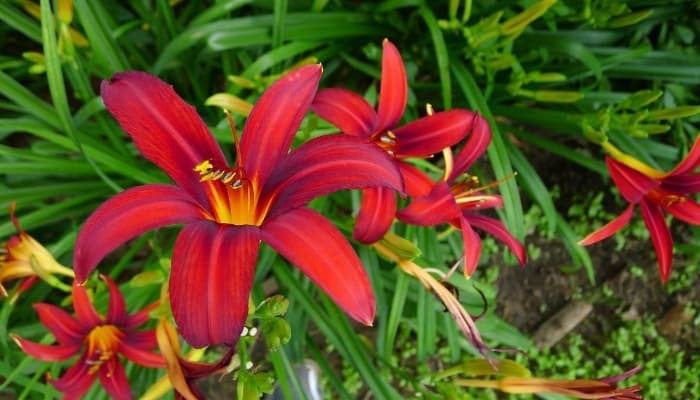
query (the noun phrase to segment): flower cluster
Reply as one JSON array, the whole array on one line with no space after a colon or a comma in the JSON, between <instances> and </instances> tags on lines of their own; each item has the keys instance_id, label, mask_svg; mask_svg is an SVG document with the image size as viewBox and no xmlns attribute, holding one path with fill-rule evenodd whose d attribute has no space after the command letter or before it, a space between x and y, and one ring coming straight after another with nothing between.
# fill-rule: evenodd
<instances>
[{"instance_id":1,"label":"flower cluster","mask_svg":"<svg viewBox=\"0 0 700 400\"><path fill-rule=\"evenodd\" d=\"M489 192L498 182L483 185L467 172L488 148L492 136L487 121L475 111L459 109L436 112L428 105L427 116L402 124L409 92L404 63L395 45L384 40L379 97L376 109L361 96L343 88L318 89L323 70L320 65L306 65L285 74L265 91L250 112L240 137L230 117L236 156L229 161L200 116L166 82L144 72L120 72L100 85L104 104L142 154L168 175L174 184L155 183L130 188L107 200L88 217L77 237L73 262L75 281L71 288L75 318L54 305L35 304L40 319L59 343L50 347L12 335L24 352L44 361L63 361L79 354L76 363L51 383L68 398L78 398L88 391L96 377L113 398L132 398L120 355L145 367L166 368L169 381L181 398L202 398L193 380L225 369L248 319L250 295L261 243L268 245L300 270L354 320L370 326L375 318L375 298L364 266L343 233L330 220L307 204L315 198L342 190L359 189L363 195L352 237L363 244L373 244L391 259L401 260L402 268L438 294L467 337L484 356L487 351L471 318L444 284L380 244L395 222L425 226L451 225L462 231L465 275L472 276L481 256L481 238L474 228L493 235L510 249L522 266L527 260L525 248L500 220L481 212L504 204L500 196ZM93 270L111 251L147 231L174 224L184 225L174 244L165 308L155 329L136 330L147 322L155 304L130 316L126 312L124 299L114 281L102 275L110 294L108 312L102 317L91 303L85 286ZM697 218L677 194L694 189L695 182L685 176L697 163L687 162L660 180L626 184L623 194L633 203L641 202L645 218L658 227L659 207L692 221ZM22 231L12 216L20 236L9 241L0 268L0 281L73 272L61 266L37 243ZM340 132L315 138L292 148L293 140L309 110L337 128ZM219 361L211 364L193 361L180 354L179 335L194 348L224 344L228 349ZM441 154L445 172L438 178L417 168L414 160ZM621 166L616 168L616 182L633 175ZM665 246L663 239L655 239L655 246Z\"/></svg>"}]
</instances>

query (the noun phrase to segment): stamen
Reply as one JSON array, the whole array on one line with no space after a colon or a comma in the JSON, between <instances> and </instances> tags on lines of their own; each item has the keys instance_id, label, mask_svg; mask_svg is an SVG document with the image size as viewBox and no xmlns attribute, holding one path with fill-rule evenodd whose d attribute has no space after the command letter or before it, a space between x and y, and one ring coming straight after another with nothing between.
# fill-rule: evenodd
<instances>
[{"instance_id":1,"label":"stamen","mask_svg":"<svg viewBox=\"0 0 700 400\"><path fill-rule=\"evenodd\" d=\"M430 116L434 114L434 110L433 106L429 103L426 103L426 112L428 116Z\"/></svg>"}]
</instances>

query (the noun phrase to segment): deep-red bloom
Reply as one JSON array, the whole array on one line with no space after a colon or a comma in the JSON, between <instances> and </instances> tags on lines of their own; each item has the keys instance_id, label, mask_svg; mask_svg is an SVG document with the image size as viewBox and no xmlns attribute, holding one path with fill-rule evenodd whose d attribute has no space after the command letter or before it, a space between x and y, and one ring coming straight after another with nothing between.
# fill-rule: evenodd
<instances>
[{"instance_id":1,"label":"deep-red bloom","mask_svg":"<svg viewBox=\"0 0 700 400\"><path fill-rule=\"evenodd\" d=\"M51 381L54 387L63 393L65 399L79 399L88 391L97 377L110 396L116 399L131 399L132 395L123 365L119 359L118 354L142 366L157 368L165 367L165 359L152 351L158 347L154 329L141 331L135 330L149 320L148 313L154 308L152 306L129 316L126 312L124 298L115 283L106 276L102 276L109 289L110 296L107 314L103 317L99 315L89 300L85 287L74 283L73 288L73 305L76 315L75 319L60 308L49 304L39 303L33 305L41 321L53 334L58 344L54 345L43 345L11 335L24 352L35 358L45 361L64 361L80 353L78 360L59 378Z\"/></svg>"},{"instance_id":2,"label":"deep-red bloom","mask_svg":"<svg viewBox=\"0 0 700 400\"><path fill-rule=\"evenodd\" d=\"M688 154L677 166L667 173L655 170L634 159L626 157L621 161L606 156L606 162L610 176L623 197L630 203L627 209L619 216L580 241L581 245L590 245L611 236L627 224L632 217L635 205L639 204L644 222L649 231L657 256L661 280L666 283L670 276L672 264L673 241L664 217L664 211L685 222L695 225L700 225L700 206L692 196L700 191L700 173L694 172L700 164L700 135Z\"/></svg>"},{"instance_id":3,"label":"deep-red bloom","mask_svg":"<svg viewBox=\"0 0 700 400\"><path fill-rule=\"evenodd\" d=\"M502 206L501 196L483 193L484 187L479 187L476 177L465 176L466 172L477 159L486 151L491 139L491 133L487 123L481 116L475 115L471 133L459 154L453 160L451 149L445 149L446 170L443 178L435 182L423 172L410 166L402 168L407 192L411 199L409 206L399 211L396 216L403 222L424 226L431 226L444 223L449 223L461 229L464 243L465 273L469 276L476 270L481 253L481 239L472 227L486 231L507 245L522 266L526 261L526 251L523 245L510 233L502 222L494 218L483 216L479 212L485 209Z\"/></svg>"},{"instance_id":4,"label":"deep-red bloom","mask_svg":"<svg viewBox=\"0 0 700 400\"><path fill-rule=\"evenodd\" d=\"M166 172L178 186L154 184L129 189L108 200L87 219L77 239L74 263L77 279L84 280L105 255L126 241L148 230L171 224L186 224L175 242L170 281L171 307L181 335L194 347L220 343L233 345L237 340L247 318L248 304L260 241L265 242L299 268L353 318L368 325L374 318L375 302L369 281L359 259L343 235L319 213L305 206L311 199L342 189L381 186L402 190L401 175L383 152L357 138L343 135L331 135L314 139L289 152L289 147L316 92L321 73L319 64L295 69L272 85L260 98L247 119L233 166L229 166L219 146L198 114L177 95L170 86L150 75L138 72L121 73L102 83L101 94L107 108L131 137L142 154Z\"/></svg>"},{"instance_id":5,"label":"deep-red bloom","mask_svg":"<svg viewBox=\"0 0 700 400\"><path fill-rule=\"evenodd\" d=\"M346 89L336 88L323 89L319 91L312 105L312 110L322 118L330 122L345 134L358 137L374 144L391 156L399 169L408 166L400 159L430 156L460 141L471 129L475 112L459 109L431 114L402 126L397 126L405 110L408 93L406 72L403 61L397 48L389 41L385 39L383 46L381 79L377 111L361 96ZM384 188L371 188L363 191L361 206L353 233L355 239L364 243L372 243L378 240L389 230L397 208L396 197L394 191Z\"/></svg>"}]
</instances>

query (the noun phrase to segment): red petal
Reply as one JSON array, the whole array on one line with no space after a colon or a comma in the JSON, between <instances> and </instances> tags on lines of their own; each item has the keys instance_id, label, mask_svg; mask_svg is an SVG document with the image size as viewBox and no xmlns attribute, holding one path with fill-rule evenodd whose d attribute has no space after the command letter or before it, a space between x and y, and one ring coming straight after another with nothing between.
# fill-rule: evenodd
<instances>
[{"instance_id":1,"label":"red petal","mask_svg":"<svg viewBox=\"0 0 700 400\"><path fill-rule=\"evenodd\" d=\"M605 239L609 238L623 227L628 224L633 214L634 208L634 204L630 204L624 212L604 226L591 233L577 243L580 245L585 246L591 245Z\"/></svg>"},{"instance_id":2,"label":"red petal","mask_svg":"<svg viewBox=\"0 0 700 400\"><path fill-rule=\"evenodd\" d=\"M167 225L191 222L204 218L201 210L186 193L179 188L165 185L145 185L129 189L116 195L104 203L87 219L80 232L76 241L74 259L74 268L77 280L81 282L85 281L90 273L104 256L128 240L146 231Z\"/></svg>"},{"instance_id":3,"label":"red petal","mask_svg":"<svg viewBox=\"0 0 700 400\"><path fill-rule=\"evenodd\" d=\"M58 390L64 394L64 399L81 399L86 392L90 389L94 381L95 375L88 373L89 367L85 361L85 355L82 355L75 364L68 369L60 378L50 381L51 384Z\"/></svg>"},{"instance_id":4,"label":"red petal","mask_svg":"<svg viewBox=\"0 0 700 400\"><path fill-rule=\"evenodd\" d=\"M107 285L110 292L107 316L107 321L120 327L125 321L127 316L126 311L125 301L123 296L117 285L106 275L102 275L100 276Z\"/></svg>"},{"instance_id":5,"label":"red petal","mask_svg":"<svg viewBox=\"0 0 700 400\"><path fill-rule=\"evenodd\" d=\"M266 222L262 227L262 237L265 242L296 266L325 292L342 309L354 319L370 326L375 316L375 300L370 283L361 263L354 251L342 234L320 214L308 208L300 208L288 212Z\"/></svg>"},{"instance_id":6,"label":"red petal","mask_svg":"<svg viewBox=\"0 0 700 400\"><path fill-rule=\"evenodd\" d=\"M449 222L460 216L461 212L457 205L450 189L445 182L441 181L435 185L431 193L426 196L413 198L409 206L399 211L397 214L398 219L406 223L424 226L431 226Z\"/></svg>"},{"instance_id":7,"label":"red petal","mask_svg":"<svg viewBox=\"0 0 700 400\"><path fill-rule=\"evenodd\" d=\"M161 302L157 301L137 312L128 316L123 324L123 329L133 329L145 323L150 320L150 312L159 307L160 303Z\"/></svg>"},{"instance_id":8,"label":"red petal","mask_svg":"<svg viewBox=\"0 0 700 400\"><path fill-rule=\"evenodd\" d=\"M49 329L60 344L67 344L82 343L86 330L82 325L66 312L62 309L53 305L42 303L35 303L33 306L37 312L41 323Z\"/></svg>"},{"instance_id":9,"label":"red petal","mask_svg":"<svg viewBox=\"0 0 700 400\"><path fill-rule=\"evenodd\" d=\"M657 256L659 266L659 270L662 282L666 283L670 277L673 249L673 243L670 231L667 225L661 208L647 201L640 202L643 219L651 237Z\"/></svg>"},{"instance_id":10,"label":"red petal","mask_svg":"<svg viewBox=\"0 0 700 400\"><path fill-rule=\"evenodd\" d=\"M101 95L107 108L123 128L132 138L142 154L166 172L176 183L201 202L204 203L205 195L197 175L192 169L204 160L211 159L218 165L227 165L224 156L219 146L194 108L180 98L171 86L153 76L143 72L126 72L115 74L111 80L102 82Z\"/></svg>"},{"instance_id":11,"label":"red petal","mask_svg":"<svg viewBox=\"0 0 700 400\"><path fill-rule=\"evenodd\" d=\"M290 209L304 205L314 198L344 189L361 189L379 186L401 191L403 186L401 175L395 163L378 147L359 138L346 135L327 135L309 141L299 147L283 160L274 171L263 190L262 198L275 197L269 216L277 215Z\"/></svg>"},{"instance_id":12,"label":"red petal","mask_svg":"<svg viewBox=\"0 0 700 400\"><path fill-rule=\"evenodd\" d=\"M491 141L492 135L491 131L486 120L478 114L474 114L474 120L472 126L472 131L467 140L463 148L455 158L453 168L448 177L447 181L452 182L458 177L471 167L474 162L485 153Z\"/></svg>"},{"instance_id":13,"label":"red petal","mask_svg":"<svg viewBox=\"0 0 700 400\"><path fill-rule=\"evenodd\" d=\"M122 340L122 342L127 344L132 347L134 347L145 350L149 350L154 349L157 345L157 341L155 335L155 331L151 329L152 330L140 331L128 331L126 336Z\"/></svg>"},{"instance_id":14,"label":"red petal","mask_svg":"<svg viewBox=\"0 0 700 400\"><path fill-rule=\"evenodd\" d=\"M668 205L663 207L664 209L675 217L685 222L695 225L700 225L700 205L694 199L686 198L685 200Z\"/></svg>"},{"instance_id":15,"label":"red petal","mask_svg":"<svg viewBox=\"0 0 700 400\"><path fill-rule=\"evenodd\" d=\"M82 342L70 344L48 345L39 344L22 338L13 334L12 337L20 348L24 352L32 357L43 361L54 362L67 360L76 354L82 346Z\"/></svg>"},{"instance_id":16,"label":"red petal","mask_svg":"<svg viewBox=\"0 0 700 400\"><path fill-rule=\"evenodd\" d=\"M365 138L369 137L374 132L377 119L376 113L373 107L361 96L346 89L334 88L320 90L317 94L311 106L312 111L317 114L323 119L329 122L339 129L342 133Z\"/></svg>"},{"instance_id":17,"label":"red petal","mask_svg":"<svg viewBox=\"0 0 700 400\"><path fill-rule=\"evenodd\" d=\"M492 218L470 213L465 215L466 220L473 226L487 232L506 245L513 253L517 258L520 264L523 265L527 262L527 252L524 245L512 235L501 221Z\"/></svg>"},{"instance_id":18,"label":"red petal","mask_svg":"<svg viewBox=\"0 0 700 400\"><path fill-rule=\"evenodd\" d=\"M93 306L84 286L80 285L77 281L74 281L72 289L73 306L78 320L84 327L91 328L101 324L103 321Z\"/></svg>"},{"instance_id":19,"label":"red petal","mask_svg":"<svg viewBox=\"0 0 700 400\"><path fill-rule=\"evenodd\" d=\"M406 194L410 197L416 197L427 196L433 189L436 183L432 179L432 178L422 171L415 167L405 162L398 161L397 163L399 166L404 182L406 190Z\"/></svg>"},{"instance_id":20,"label":"red petal","mask_svg":"<svg viewBox=\"0 0 700 400\"><path fill-rule=\"evenodd\" d=\"M136 346L132 346L124 341L120 345L119 352L125 356L126 358L139 365L154 368L162 368L166 366L165 361L162 356L151 351L144 350ZM155 335L153 335L154 346L155 348ZM153 330L148 332L153 334Z\"/></svg>"},{"instance_id":21,"label":"red petal","mask_svg":"<svg viewBox=\"0 0 700 400\"><path fill-rule=\"evenodd\" d=\"M462 216L460 216L460 224L462 232L464 249L465 275L468 277L472 275L478 265L481 253L482 243L479 236L471 227L468 221Z\"/></svg>"},{"instance_id":22,"label":"red petal","mask_svg":"<svg viewBox=\"0 0 700 400\"><path fill-rule=\"evenodd\" d=\"M630 203L636 203L652 189L660 185L659 181L653 179L637 171L632 169L612 158L606 156L606 163L611 177L623 197Z\"/></svg>"},{"instance_id":23,"label":"red petal","mask_svg":"<svg viewBox=\"0 0 700 400\"><path fill-rule=\"evenodd\" d=\"M214 344L226 344L232 346L236 344L248 315L248 303L259 246L259 230L255 227L245 226L220 225L207 221L201 221L186 226L177 238L172 258L172 268L170 280L170 294L173 316L184 339L194 347L201 347Z\"/></svg>"},{"instance_id":24,"label":"red petal","mask_svg":"<svg viewBox=\"0 0 700 400\"><path fill-rule=\"evenodd\" d=\"M403 61L399 52L395 46L389 41L385 39L383 43L382 65L380 89L378 107L378 119L375 131L383 131L390 130L395 127L403 115L406 106L408 89L406 73Z\"/></svg>"},{"instance_id":25,"label":"red petal","mask_svg":"<svg viewBox=\"0 0 700 400\"><path fill-rule=\"evenodd\" d=\"M353 238L361 243L368 244L376 242L383 237L390 228L393 222L397 207L396 200L396 193L392 190L384 188L369 188L362 191L362 199L360 209L356 219L355 226L353 232Z\"/></svg>"},{"instance_id":26,"label":"red petal","mask_svg":"<svg viewBox=\"0 0 700 400\"><path fill-rule=\"evenodd\" d=\"M666 176L674 176L683 175L691 172L695 170L700 164L700 136L697 136L691 149L683 160L671 171Z\"/></svg>"},{"instance_id":27,"label":"red petal","mask_svg":"<svg viewBox=\"0 0 700 400\"><path fill-rule=\"evenodd\" d=\"M690 174L674 176L670 176L663 179L660 188L667 191L677 194L687 194L700 192L700 173L696 173L694 174Z\"/></svg>"},{"instance_id":28,"label":"red petal","mask_svg":"<svg viewBox=\"0 0 700 400\"><path fill-rule=\"evenodd\" d=\"M459 142L472 128L475 113L465 110L455 109L430 115L411 122L392 131L396 136L397 148L395 152L397 156L406 157L425 157L439 152Z\"/></svg>"},{"instance_id":29,"label":"red petal","mask_svg":"<svg viewBox=\"0 0 700 400\"><path fill-rule=\"evenodd\" d=\"M297 69L289 73L270 86L256 103L249 116L243 131L240 148L241 154L238 156L250 180L257 182L256 186L261 187L279 160L287 154L293 138L297 131L314 98L321 75L322 69L320 65L309 65Z\"/></svg>"},{"instance_id":30,"label":"red petal","mask_svg":"<svg viewBox=\"0 0 700 400\"><path fill-rule=\"evenodd\" d=\"M102 366L99 371L99 380L106 391L112 399L123 400L128 400L133 398L127 377L123 366L115 356L107 362L107 364Z\"/></svg>"}]
</instances>

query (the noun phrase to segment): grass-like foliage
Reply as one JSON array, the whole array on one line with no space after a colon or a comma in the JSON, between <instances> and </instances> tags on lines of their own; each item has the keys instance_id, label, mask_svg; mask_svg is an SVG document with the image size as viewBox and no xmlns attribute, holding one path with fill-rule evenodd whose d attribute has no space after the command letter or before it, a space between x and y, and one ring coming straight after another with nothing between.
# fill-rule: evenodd
<instances>
[{"instance_id":1,"label":"grass-like foliage","mask_svg":"<svg viewBox=\"0 0 700 400\"><path fill-rule=\"evenodd\" d=\"M656 256L648 261L675 293L694 283L686 268L675 278L674 259L695 258L700 220L699 190L700 39L697 2L649 0L380 1L274 0L167 1L0 0L0 243L0 398L257 398L275 391L285 398L304 395L303 366L318 374L325 398L479 398L494 395L483 388L515 393L636 400L649 387L648 398L675 397L696 389L697 358L689 369L651 326L640 323L617 329L597 350L572 342L577 355L537 352L532 363L518 357L531 351L531 339L498 316L496 286L484 265L527 267L529 240L562 243L573 267L594 284L599 262L587 250L614 234L621 252L629 241L644 241ZM584 167L594 180L568 182L582 195L557 197L548 183ZM671 368L677 385L661 387L648 376ZM650 366L637 381L625 381L639 364ZM596 371L607 359L617 364Z\"/></svg>"}]
</instances>

